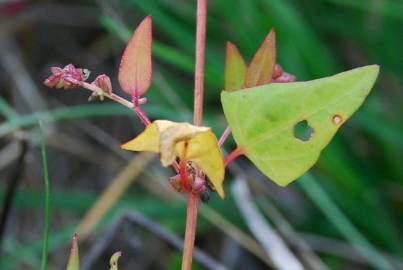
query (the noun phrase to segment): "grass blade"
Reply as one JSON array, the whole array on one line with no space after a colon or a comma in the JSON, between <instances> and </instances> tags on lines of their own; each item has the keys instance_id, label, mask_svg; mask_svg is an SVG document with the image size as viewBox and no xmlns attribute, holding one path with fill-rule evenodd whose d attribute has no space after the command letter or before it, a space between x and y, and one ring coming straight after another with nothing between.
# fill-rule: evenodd
<instances>
[{"instance_id":1,"label":"grass blade","mask_svg":"<svg viewBox=\"0 0 403 270\"><path fill-rule=\"evenodd\" d=\"M350 241L353 246L377 269L388 269L392 270L392 268L388 262L372 245L350 221L326 193L311 174L307 173L298 180L299 185L321 211L324 215L339 231L346 239Z\"/></svg>"},{"instance_id":2,"label":"grass blade","mask_svg":"<svg viewBox=\"0 0 403 270\"><path fill-rule=\"evenodd\" d=\"M48 167L45 138L43 126L41 121L39 121L41 151L43 168L44 184L44 193L45 201L44 206L45 210L44 223L44 236L43 241L42 258L41 269L46 270L47 268L48 253L49 237L48 235L49 233L50 206L49 201L50 194L49 185Z\"/></svg>"}]
</instances>

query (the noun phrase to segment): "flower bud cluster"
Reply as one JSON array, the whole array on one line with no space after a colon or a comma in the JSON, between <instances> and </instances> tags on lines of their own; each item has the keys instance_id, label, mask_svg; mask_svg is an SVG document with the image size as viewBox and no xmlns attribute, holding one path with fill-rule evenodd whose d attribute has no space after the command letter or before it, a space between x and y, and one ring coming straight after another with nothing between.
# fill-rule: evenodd
<instances>
[{"instance_id":1,"label":"flower bud cluster","mask_svg":"<svg viewBox=\"0 0 403 270\"><path fill-rule=\"evenodd\" d=\"M51 71L52 75L47 78L44 82L45 85L51 88L55 88L60 89L60 88L69 89L74 89L80 87L79 82L82 82L86 80L90 74L89 70L85 69L76 68L73 64L67 64L63 69L58 67L51 67Z\"/></svg>"},{"instance_id":2,"label":"flower bud cluster","mask_svg":"<svg viewBox=\"0 0 403 270\"><path fill-rule=\"evenodd\" d=\"M278 64L276 64L273 71L273 77L272 75L273 81L273 82L278 83L287 83L295 81L295 76L289 73L283 71L282 67Z\"/></svg>"}]
</instances>

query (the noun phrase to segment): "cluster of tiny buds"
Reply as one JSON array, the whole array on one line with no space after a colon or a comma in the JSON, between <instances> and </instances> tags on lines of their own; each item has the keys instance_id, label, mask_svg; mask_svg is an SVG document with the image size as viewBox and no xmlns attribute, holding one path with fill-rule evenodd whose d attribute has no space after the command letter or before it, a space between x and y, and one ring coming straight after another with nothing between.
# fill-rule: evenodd
<instances>
[{"instance_id":1,"label":"cluster of tiny buds","mask_svg":"<svg viewBox=\"0 0 403 270\"><path fill-rule=\"evenodd\" d=\"M85 69L76 68L73 64L67 64L64 68L56 67L52 67L50 68L52 75L45 80L44 83L47 87L54 88L61 89L59 88L70 89L74 89L80 86L77 82L81 82L87 80L90 74L89 70Z\"/></svg>"},{"instance_id":2,"label":"cluster of tiny buds","mask_svg":"<svg viewBox=\"0 0 403 270\"><path fill-rule=\"evenodd\" d=\"M272 78L274 83L287 83L295 81L295 76L286 72L283 71L282 67L278 64L277 63L274 67Z\"/></svg>"},{"instance_id":3,"label":"cluster of tiny buds","mask_svg":"<svg viewBox=\"0 0 403 270\"><path fill-rule=\"evenodd\" d=\"M113 100L118 103L131 109L134 108L134 104L127 100L113 93L110 77L104 74L97 76L95 80L91 83L84 82L89 78L90 72L88 69L77 68L72 64L67 64L64 68L56 67L51 67L50 69L52 74L44 81L45 85L51 88L61 89L62 88L66 90L75 89L80 87L91 91L92 93L90 97L89 96L89 101L93 101L97 99L103 100L105 96ZM139 98L137 101L138 104L146 104L148 99L144 98Z\"/></svg>"},{"instance_id":4,"label":"cluster of tiny buds","mask_svg":"<svg viewBox=\"0 0 403 270\"><path fill-rule=\"evenodd\" d=\"M190 191L185 188L180 174L178 174L169 178L169 182L172 188L177 192L182 193L186 193L191 192L199 195L202 202L208 203L210 196L210 192L216 192L213 186L206 176L202 175L196 175L193 168L189 164L188 169L188 180L191 186L191 190Z\"/></svg>"},{"instance_id":5,"label":"cluster of tiny buds","mask_svg":"<svg viewBox=\"0 0 403 270\"><path fill-rule=\"evenodd\" d=\"M50 88L63 89L67 90L72 89L76 89L85 86L84 82L89 78L90 72L88 69L77 68L72 64L67 64L64 68L56 67L51 67L50 69L52 74L44 81L44 84ZM103 74L97 77L91 84L101 91L94 91L89 99L90 101L95 99L99 97L102 101L104 93L108 95L112 94L112 86L110 78L107 75Z\"/></svg>"}]
</instances>

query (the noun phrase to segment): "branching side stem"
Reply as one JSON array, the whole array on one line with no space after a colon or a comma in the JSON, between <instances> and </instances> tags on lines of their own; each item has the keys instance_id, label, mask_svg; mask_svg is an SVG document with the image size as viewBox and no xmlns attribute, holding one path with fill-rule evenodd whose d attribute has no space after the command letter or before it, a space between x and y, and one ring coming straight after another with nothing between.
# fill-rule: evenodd
<instances>
[{"instance_id":1,"label":"branching side stem","mask_svg":"<svg viewBox=\"0 0 403 270\"><path fill-rule=\"evenodd\" d=\"M238 147L225 157L224 162L226 168L233 160L234 160L240 156L245 154L244 150L242 148Z\"/></svg>"},{"instance_id":2,"label":"branching side stem","mask_svg":"<svg viewBox=\"0 0 403 270\"><path fill-rule=\"evenodd\" d=\"M133 103L113 93L109 94L105 92L100 88L96 85L81 81L75 80L74 82L78 85L83 88L91 91L101 96L107 97L108 98L130 109L133 109L134 107ZM141 98L138 100L139 104L145 104L147 103L147 99L145 98Z\"/></svg>"},{"instance_id":3,"label":"branching side stem","mask_svg":"<svg viewBox=\"0 0 403 270\"><path fill-rule=\"evenodd\" d=\"M228 126L227 126L220 138L218 142L218 146L221 148L225 142L228 138L232 131L230 127Z\"/></svg>"},{"instance_id":4,"label":"branching side stem","mask_svg":"<svg viewBox=\"0 0 403 270\"><path fill-rule=\"evenodd\" d=\"M147 126L151 124L151 122L145 113L140 107L139 105L140 105L139 101L140 99L139 94L137 90L134 90L132 97L133 98L133 102L134 110L137 115L144 125Z\"/></svg>"}]
</instances>

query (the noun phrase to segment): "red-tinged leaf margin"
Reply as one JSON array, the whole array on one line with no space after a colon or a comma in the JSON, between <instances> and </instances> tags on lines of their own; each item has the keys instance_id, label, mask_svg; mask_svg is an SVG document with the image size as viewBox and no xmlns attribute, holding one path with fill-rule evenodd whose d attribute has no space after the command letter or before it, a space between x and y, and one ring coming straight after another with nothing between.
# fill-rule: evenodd
<instances>
[{"instance_id":1,"label":"red-tinged leaf margin","mask_svg":"<svg viewBox=\"0 0 403 270\"><path fill-rule=\"evenodd\" d=\"M245 84L245 88L248 88L266 84L270 82L273 74L273 70L276 62L276 52L275 31L276 30L272 29L265 39L261 46L256 53L253 58L248 68L246 73Z\"/></svg>"},{"instance_id":2,"label":"red-tinged leaf margin","mask_svg":"<svg viewBox=\"0 0 403 270\"><path fill-rule=\"evenodd\" d=\"M247 68L246 64L243 57L235 45L231 42L227 42L226 49L225 72L224 70L225 75L224 88L225 91L235 91L243 88L244 85Z\"/></svg>"},{"instance_id":3,"label":"red-tinged leaf margin","mask_svg":"<svg viewBox=\"0 0 403 270\"><path fill-rule=\"evenodd\" d=\"M72 239L71 249L67 266L66 270L78 270L80 269L79 264L79 258L78 243L78 239L77 234L74 234L73 238Z\"/></svg>"},{"instance_id":4,"label":"red-tinged leaf margin","mask_svg":"<svg viewBox=\"0 0 403 270\"><path fill-rule=\"evenodd\" d=\"M121 88L130 95L140 97L149 89L152 77L152 16L147 16L136 29L133 35L129 41L122 56L119 69L118 80Z\"/></svg>"}]
</instances>

